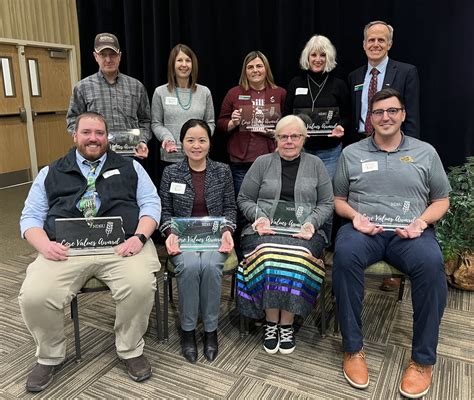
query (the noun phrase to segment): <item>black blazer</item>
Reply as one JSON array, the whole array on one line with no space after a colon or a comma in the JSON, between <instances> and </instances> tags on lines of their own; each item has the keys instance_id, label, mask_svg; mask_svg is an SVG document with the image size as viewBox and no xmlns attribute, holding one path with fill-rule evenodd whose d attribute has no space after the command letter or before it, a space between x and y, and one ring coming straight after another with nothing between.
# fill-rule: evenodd
<instances>
[{"instance_id":1,"label":"black blazer","mask_svg":"<svg viewBox=\"0 0 474 400\"><path fill-rule=\"evenodd\" d=\"M192 181L192 176L188 164L187 157L184 160L166 167L163 173L160 188L160 194L162 209L160 231L164 234L167 229L171 227L171 217L191 217L195 193ZM213 161L208 158L207 160L204 191L206 203L209 215L218 217L222 216L226 218L226 227L232 231L235 230L236 213L237 211L232 176L229 166L222 163ZM186 185L184 194L170 193L170 187L172 182L174 182Z\"/></svg>"},{"instance_id":2,"label":"black blazer","mask_svg":"<svg viewBox=\"0 0 474 400\"><path fill-rule=\"evenodd\" d=\"M419 98L420 89L419 78L417 68L413 65L396 61L389 59L383 83L383 87L390 87L400 92L405 103L406 117L404 124L402 126L402 131L406 134L413 137L420 138L420 121ZM355 86L363 84L367 69L367 63L365 65L351 72L348 77L352 103L352 127L357 135L358 130L361 110L361 100L362 90L354 91Z\"/></svg>"}]
</instances>

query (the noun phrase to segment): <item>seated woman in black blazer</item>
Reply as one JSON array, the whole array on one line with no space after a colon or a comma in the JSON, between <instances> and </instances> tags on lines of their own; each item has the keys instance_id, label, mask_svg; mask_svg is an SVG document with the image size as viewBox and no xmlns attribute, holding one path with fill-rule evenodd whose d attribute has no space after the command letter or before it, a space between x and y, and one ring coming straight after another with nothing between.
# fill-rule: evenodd
<instances>
[{"instance_id":1,"label":"seated woman in black blazer","mask_svg":"<svg viewBox=\"0 0 474 400\"><path fill-rule=\"evenodd\" d=\"M182 161L165 168L160 185L160 195L162 203L162 221L160 231L167 236L166 247L174 265L178 286L182 335L181 344L184 357L193 364L198 358L195 330L200 310L204 329L204 356L210 361L214 360L218 352L217 329L219 313L222 275L223 266L229 252L233 250L234 245L232 235L235 228L236 208L231 171L227 165L210 160L207 156L210 148L211 130L205 121L197 119L191 119L184 124L180 132L180 138L186 158ZM171 231L171 217L204 217L206 216L225 217L225 225L221 240L220 248L216 251L192 251L180 252L179 237Z\"/></svg>"}]
</instances>

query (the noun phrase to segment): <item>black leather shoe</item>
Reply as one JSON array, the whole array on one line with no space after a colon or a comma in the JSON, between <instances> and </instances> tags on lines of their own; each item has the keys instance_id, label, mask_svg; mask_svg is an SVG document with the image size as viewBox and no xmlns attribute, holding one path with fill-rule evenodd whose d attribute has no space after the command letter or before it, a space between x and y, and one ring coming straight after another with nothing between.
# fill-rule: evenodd
<instances>
[{"instance_id":1,"label":"black leather shoe","mask_svg":"<svg viewBox=\"0 0 474 400\"><path fill-rule=\"evenodd\" d=\"M181 339L182 355L191 363L196 363L197 359L197 347L195 334L195 330L190 331L186 331L182 330Z\"/></svg>"},{"instance_id":2,"label":"black leather shoe","mask_svg":"<svg viewBox=\"0 0 474 400\"><path fill-rule=\"evenodd\" d=\"M207 360L211 362L212 361L217 357L218 351L218 343L217 330L216 330L212 332L204 332L204 355Z\"/></svg>"},{"instance_id":3,"label":"black leather shoe","mask_svg":"<svg viewBox=\"0 0 474 400\"><path fill-rule=\"evenodd\" d=\"M26 390L30 392L40 392L46 388L52 383L54 375L60 368L63 364L55 365L45 365L37 363L30 373L27 378L26 385Z\"/></svg>"},{"instance_id":4,"label":"black leather shoe","mask_svg":"<svg viewBox=\"0 0 474 400\"><path fill-rule=\"evenodd\" d=\"M137 382L143 381L151 377L152 373L152 369L150 364L144 355L140 355L140 356L128 359L122 359L122 361L125 365L127 369L127 372L131 379Z\"/></svg>"}]
</instances>

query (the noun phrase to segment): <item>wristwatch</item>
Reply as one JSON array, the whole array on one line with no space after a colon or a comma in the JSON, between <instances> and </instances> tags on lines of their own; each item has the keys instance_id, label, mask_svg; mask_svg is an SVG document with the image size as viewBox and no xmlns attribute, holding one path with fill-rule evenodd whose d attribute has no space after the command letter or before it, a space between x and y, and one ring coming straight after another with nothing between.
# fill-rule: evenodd
<instances>
[{"instance_id":1,"label":"wristwatch","mask_svg":"<svg viewBox=\"0 0 474 400\"><path fill-rule=\"evenodd\" d=\"M143 245L145 245L148 239L147 238L144 234L140 233L135 233L137 234L132 235L138 237L140 241L141 241Z\"/></svg>"}]
</instances>

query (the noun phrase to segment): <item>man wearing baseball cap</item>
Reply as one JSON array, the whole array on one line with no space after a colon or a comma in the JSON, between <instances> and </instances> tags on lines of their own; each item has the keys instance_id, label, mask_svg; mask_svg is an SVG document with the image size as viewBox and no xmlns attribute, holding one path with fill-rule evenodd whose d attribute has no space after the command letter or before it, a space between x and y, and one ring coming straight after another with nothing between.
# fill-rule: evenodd
<instances>
[{"instance_id":1,"label":"man wearing baseball cap","mask_svg":"<svg viewBox=\"0 0 474 400\"><path fill-rule=\"evenodd\" d=\"M147 143L151 137L150 124L150 106L148 96L142 83L135 79L120 72L119 67L122 55L117 37L109 33L99 33L96 37L94 43L94 57L99 66L98 72L79 81L74 87L66 117L68 130L72 135L75 129L76 117L85 112L92 111L103 115L107 122L110 132L140 128L140 142L137 147L135 155L141 158L147 157L148 153Z\"/></svg>"}]
</instances>

